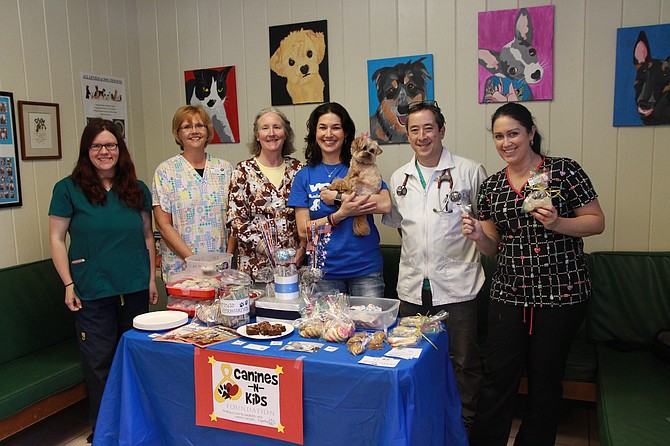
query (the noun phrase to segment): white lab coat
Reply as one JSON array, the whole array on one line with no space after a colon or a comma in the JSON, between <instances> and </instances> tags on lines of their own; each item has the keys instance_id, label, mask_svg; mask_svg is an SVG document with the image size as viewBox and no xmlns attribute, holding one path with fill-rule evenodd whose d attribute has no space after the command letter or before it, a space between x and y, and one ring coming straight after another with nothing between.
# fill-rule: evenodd
<instances>
[{"instance_id":1,"label":"white lab coat","mask_svg":"<svg viewBox=\"0 0 670 446\"><path fill-rule=\"evenodd\" d=\"M434 306L473 300L484 282L484 274L480 261L480 255L474 243L461 234L461 211L455 202L447 203L452 212L434 212L438 205L438 192L440 206L443 211L451 191L459 191L466 196L462 203L469 202L475 216L479 187L487 175L482 165L466 158L450 154L443 146L440 160L431 178L425 178L426 186L424 190L417 172L414 157L405 165L394 172L389 183L389 190L392 200L392 211L382 217L383 224L401 229L402 244L397 291L400 299L420 306L423 278L430 279ZM450 170L454 187L450 190L449 181L443 181L439 189L437 180L446 168ZM397 189L402 186L406 178L406 195L399 195Z\"/></svg>"}]
</instances>

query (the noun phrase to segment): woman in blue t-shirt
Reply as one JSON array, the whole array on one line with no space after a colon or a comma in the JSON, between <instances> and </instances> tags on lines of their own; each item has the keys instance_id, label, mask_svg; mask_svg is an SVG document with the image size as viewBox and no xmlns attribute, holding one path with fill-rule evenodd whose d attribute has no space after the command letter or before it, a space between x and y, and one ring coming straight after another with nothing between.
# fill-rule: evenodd
<instances>
[{"instance_id":1,"label":"woman in blue t-shirt","mask_svg":"<svg viewBox=\"0 0 670 446\"><path fill-rule=\"evenodd\" d=\"M351 158L350 146L355 136L355 125L345 108L336 102L320 104L308 118L305 155L308 164L296 174L287 205L294 207L301 245L306 243L307 225L310 220L318 226L331 225L332 232L324 238L328 239L323 255L324 277L318 287L324 291L335 289L356 296L384 297L384 286L381 250L379 246L380 237L371 214L390 212L391 200L385 182L379 194L360 196L353 194L340 194L327 188L336 177L342 178L347 174ZM356 236L353 232L353 216L367 214L371 233L366 236Z\"/></svg>"},{"instance_id":2,"label":"woman in blue t-shirt","mask_svg":"<svg viewBox=\"0 0 670 446\"><path fill-rule=\"evenodd\" d=\"M89 397L89 420L94 431L105 384L120 335L132 327L134 317L147 312L149 303L156 304L158 297L155 282L155 247L152 228L150 191L146 185L137 179L133 162L121 133L112 121L96 118L87 123L81 138L78 161L71 175L55 183L49 211L49 229L52 260L65 288L65 303L74 314L84 375ZM68 232L70 237L69 249L65 246Z\"/></svg>"}]
</instances>

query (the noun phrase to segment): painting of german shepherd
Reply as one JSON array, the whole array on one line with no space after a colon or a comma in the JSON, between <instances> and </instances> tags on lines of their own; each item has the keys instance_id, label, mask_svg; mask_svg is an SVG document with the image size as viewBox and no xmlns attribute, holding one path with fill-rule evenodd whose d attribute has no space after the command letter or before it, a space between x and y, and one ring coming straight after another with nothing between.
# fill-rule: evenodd
<instances>
[{"instance_id":1,"label":"painting of german shepherd","mask_svg":"<svg viewBox=\"0 0 670 446\"><path fill-rule=\"evenodd\" d=\"M649 126L670 124L670 24L617 29L617 46L614 109L614 126Z\"/></svg>"}]
</instances>

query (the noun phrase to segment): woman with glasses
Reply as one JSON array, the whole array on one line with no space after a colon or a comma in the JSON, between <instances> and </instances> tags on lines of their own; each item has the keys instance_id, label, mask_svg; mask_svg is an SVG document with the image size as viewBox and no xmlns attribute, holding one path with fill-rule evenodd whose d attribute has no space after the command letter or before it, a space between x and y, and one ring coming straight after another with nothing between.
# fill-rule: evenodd
<instances>
[{"instance_id":1,"label":"woman with glasses","mask_svg":"<svg viewBox=\"0 0 670 446\"><path fill-rule=\"evenodd\" d=\"M305 255L305 246L298 246L298 235L293 208L285 206L290 193L295 175L303 166L298 160L289 156L294 150L294 133L289 121L283 113L273 108L267 108L260 111L255 118L253 127L254 138L250 145L253 157L239 163L233 173L229 200L228 219L232 234L236 238L239 258L246 261L238 263L239 269L257 278L259 271L272 265L264 233L276 234L276 245L285 248L297 248L297 261Z\"/></svg>"},{"instance_id":2,"label":"woman with glasses","mask_svg":"<svg viewBox=\"0 0 670 446\"><path fill-rule=\"evenodd\" d=\"M494 144L506 167L485 180L480 189L477 216L462 216L462 233L475 242L479 251L488 255L497 255L498 265L493 277L489 307L486 363L470 444L491 446L507 444L520 378L525 368L528 379L528 392L521 425L515 439L515 445L550 446L555 442L562 392L561 383L571 343L586 314L587 300L591 293L591 283L584 252L583 237L603 233L604 217L591 181L577 162L566 158L545 156L541 150L541 138L530 111L519 103L508 103L497 109L491 121Z\"/></svg>"},{"instance_id":3,"label":"woman with glasses","mask_svg":"<svg viewBox=\"0 0 670 446\"><path fill-rule=\"evenodd\" d=\"M105 384L119 338L124 332L132 327L134 317L148 311L148 303L155 304L158 298L155 282L155 248L151 218L151 197L148 187L137 178L132 160L123 137L113 122L97 118L90 121L84 130L81 138L78 161L71 175L55 184L49 211L49 231L52 260L65 287L65 303L75 316L84 375L89 397L89 420L94 430ZM66 233L70 236L69 251L66 244Z\"/></svg>"},{"instance_id":4,"label":"woman with glasses","mask_svg":"<svg viewBox=\"0 0 670 446\"><path fill-rule=\"evenodd\" d=\"M189 105L178 108L172 120L172 132L175 140L181 149L181 153L159 164L155 172L152 191L153 210L157 228L162 236L160 244L162 277L166 283L170 280L170 276L185 269L185 258L197 254L212 252L233 252L234 246L229 246L226 226L229 186L233 167L228 161L211 156L205 150L214 135L213 125L210 117L202 107Z\"/></svg>"},{"instance_id":5,"label":"woman with glasses","mask_svg":"<svg viewBox=\"0 0 670 446\"><path fill-rule=\"evenodd\" d=\"M307 224L312 221L317 226L330 225L331 233L323 238L328 239L322 261L324 278L319 285L320 290L327 291L333 289L356 296L384 297L384 286L381 250L379 246L380 237L371 214L376 213L381 214L390 211L390 197L386 184L382 182L382 189L379 194L360 196L353 194L342 194L326 189L336 177L343 178L347 173L352 155L350 150L355 134L355 125L346 109L338 103L331 102L320 105L311 113L307 123L308 134L305 139L307 144L305 151L307 165L296 176L287 205L294 207L301 244L307 243ZM367 215L371 233L366 236L356 236L353 232L353 216Z\"/></svg>"}]
</instances>

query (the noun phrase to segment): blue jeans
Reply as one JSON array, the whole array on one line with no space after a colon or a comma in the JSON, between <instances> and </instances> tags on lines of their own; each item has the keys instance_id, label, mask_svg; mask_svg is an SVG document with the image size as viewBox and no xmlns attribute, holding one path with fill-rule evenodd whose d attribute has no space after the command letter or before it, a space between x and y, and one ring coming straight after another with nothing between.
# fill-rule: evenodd
<instances>
[{"instance_id":1,"label":"blue jeans","mask_svg":"<svg viewBox=\"0 0 670 446\"><path fill-rule=\"evenodd\" d=\"M383 269L360 277L346 279L322 279L317 285L317 291L326 292L336 289L351 296L380 297L384 297L384 292L385 284L383 278Z\"/></svg>"}]
</instances>

